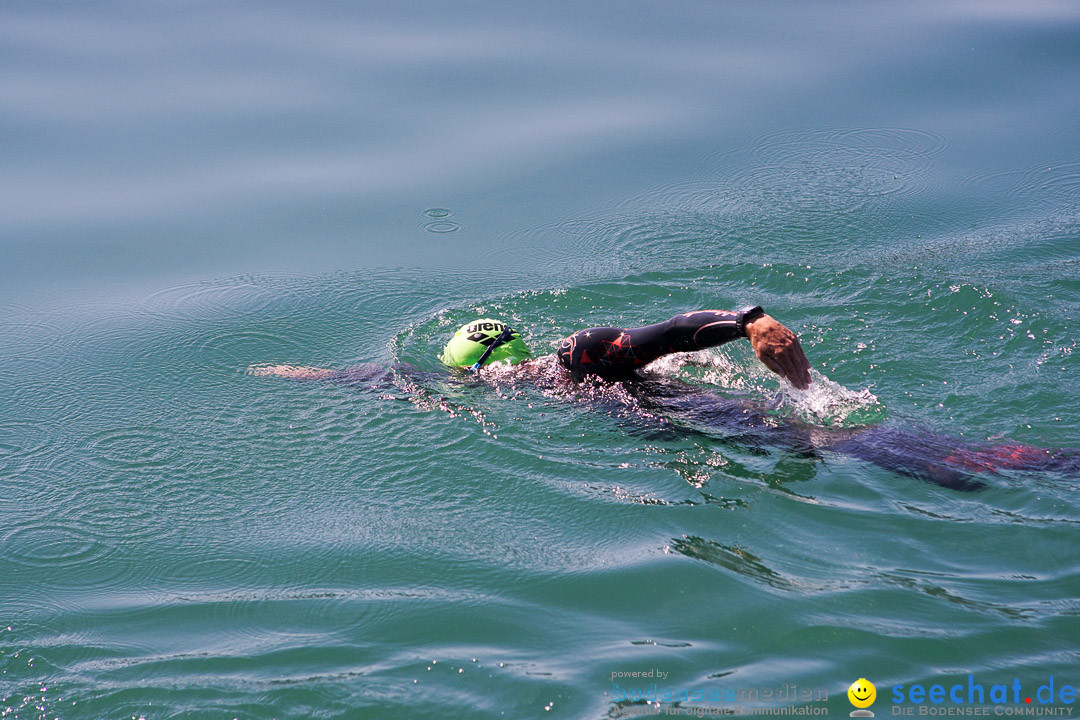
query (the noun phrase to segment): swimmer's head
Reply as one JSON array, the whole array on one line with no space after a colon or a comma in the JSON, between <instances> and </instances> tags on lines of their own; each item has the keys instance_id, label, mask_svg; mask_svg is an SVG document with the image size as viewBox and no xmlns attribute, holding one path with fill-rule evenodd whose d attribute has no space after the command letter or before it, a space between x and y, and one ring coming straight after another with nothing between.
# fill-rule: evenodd
<instances>
[{"instance_id":1,"label":"swimmer's head","mask_svg":"<svg viewBox=\"0 0 1080 720\"><path fill-rule=\"evenodd\" d=\"M439 359L447 366L461 368L471 368L503 332L505 324L498 320L486 318L472 321L460 327L446 345ZM512 331L511 339L498 345L485 360L484 366L499 362L514 365L534 357L518 332Z\"/></svg>"}]
</instances>

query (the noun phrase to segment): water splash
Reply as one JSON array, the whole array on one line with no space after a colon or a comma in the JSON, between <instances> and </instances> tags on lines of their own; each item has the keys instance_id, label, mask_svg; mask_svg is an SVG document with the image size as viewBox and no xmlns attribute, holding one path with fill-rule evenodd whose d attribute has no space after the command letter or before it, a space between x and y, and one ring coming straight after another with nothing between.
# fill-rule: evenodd
<instances>
[{"instance_id":1,"label":"water splash","mask_svg":"<svg viewBox=\"0 0 1080 720\"><path fill-rule=\"evenodd\" d=\"M831 380L817 371L811 370L813 384L805 390L798 390L785 380L781 380L778 410L790 409L793 415L805 421L819 424L825 427L855 427L875 424L884 420L887 414L886 408L869 389L851 390Z\"/></svg>"},{"instance_id":2,"label":"water splash","mask_svg":"<svg viewBox=\"0 0 1080 720\"><path fill-rule=\"evenodd\" d=\"M856 427L878 423L886 418L887 409L868 388L853 390L833 381L818 371L811 370L813 382L807 390L798 390L787 381L776 376L755 360L746 349L733 350L721 354L709 351L667 356L656 361L648 366L648 371L705 386L716 386L724 391L747 395L765 400L768 414L780 417L797 419L812 425L824 427ZM779 381L779 393L775 388Z\"/></svg>"}]
</instances>

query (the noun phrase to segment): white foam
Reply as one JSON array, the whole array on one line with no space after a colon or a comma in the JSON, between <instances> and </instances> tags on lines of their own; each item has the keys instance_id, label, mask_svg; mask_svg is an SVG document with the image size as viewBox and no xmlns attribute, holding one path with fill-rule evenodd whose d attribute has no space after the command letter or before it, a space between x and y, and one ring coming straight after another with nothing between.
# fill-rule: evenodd
<instances>
[{"instance_id":1,"label":"white foam","mask_svg":"<svg viewBox=\"0 0 1080 720\"><path fill-rule=\"evenodd\" d=\"M825 426L848 426L875 423L885 418L886 409L869 389L851 390L831 380L817 371L811 370L812 384L805 390L798 390L786 380L780 379L780 407L790 407L799 418Z\"/></svg>"},{"instance_id":2,"label":"white foam","mask_svg":"<svg viewBox=\"0 0 1080 720\"><path fill-rule=\"evenodd\" d=\"M771 412L779 416L796 417L806 422L827 427L863 425L878 422L886 416L886 409L868 387L852 391L815 370L811 370L812 384L805 390L799 390L767 369L750 353L701 351L667 356L649 365L648 371L712 386L723 390L747 393L768 403Z\"/></svg>"}]
</instances>

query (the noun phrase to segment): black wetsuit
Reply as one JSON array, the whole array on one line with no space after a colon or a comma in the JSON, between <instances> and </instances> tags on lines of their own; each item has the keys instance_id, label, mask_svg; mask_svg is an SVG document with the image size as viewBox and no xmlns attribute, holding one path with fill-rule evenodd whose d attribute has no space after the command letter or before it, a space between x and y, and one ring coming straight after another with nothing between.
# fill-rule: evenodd
<instances>
[{"instance_id":1,"label":"black wetsuit","mask_svg":"<svg viewBox=\"0 0 1080 720\"><path fill-rule=\"evenodd\" d=\"M701 310L677 315L664 322L628 329L609 327L595 327L576 332L564 340L557 354L560 363L568 369L603 375L624 375L669 353L694 351L716 346L746 336L740 322L740 313L718 310Z\"/></svg>"}]
</instances>

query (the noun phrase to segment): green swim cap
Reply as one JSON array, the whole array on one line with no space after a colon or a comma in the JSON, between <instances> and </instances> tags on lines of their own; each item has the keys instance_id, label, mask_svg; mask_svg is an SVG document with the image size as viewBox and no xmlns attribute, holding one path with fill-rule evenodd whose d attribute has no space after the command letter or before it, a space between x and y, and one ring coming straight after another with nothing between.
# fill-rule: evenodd
<instances>
[{"instance_id":1,"label":"green swim cap","mask_svg":"<svg viewBox=\"0 0 1080 720\"><path fill-rule=\"evenodd\" d=\"M446 366L467 368L473 366L490 345L499 337L505 326L500 320L485 318L472 321L462 326L446 344L440 359ZM512 365L534 358L532 354L517 331L514 331L510 340L503 343L494 349L485 362L484 366L504 361Z\"/></svg>"}]
</instances>

